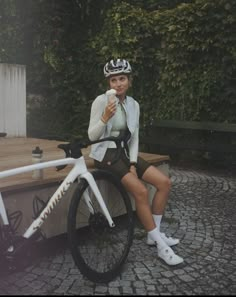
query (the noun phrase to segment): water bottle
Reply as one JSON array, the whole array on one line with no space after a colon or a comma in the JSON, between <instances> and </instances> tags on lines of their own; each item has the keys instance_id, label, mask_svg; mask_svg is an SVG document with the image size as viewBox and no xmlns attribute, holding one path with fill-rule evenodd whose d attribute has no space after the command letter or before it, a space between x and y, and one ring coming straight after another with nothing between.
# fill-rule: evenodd
<instances>
[{"instance_id":1,"label":"water bottle","mask_svg":"<svg viewBox=\"0 0 236 297\"><path fill-rule=\"evenodd\" d=\"M37 147L32 151L32 163L35 164L42 162L43 150L40 149L39 146L35 146ZM33 171L33 173L32 178L35 179L42 179L43 177L43 170L41 169L37 169Z\"/></svg>"}]
</instances>

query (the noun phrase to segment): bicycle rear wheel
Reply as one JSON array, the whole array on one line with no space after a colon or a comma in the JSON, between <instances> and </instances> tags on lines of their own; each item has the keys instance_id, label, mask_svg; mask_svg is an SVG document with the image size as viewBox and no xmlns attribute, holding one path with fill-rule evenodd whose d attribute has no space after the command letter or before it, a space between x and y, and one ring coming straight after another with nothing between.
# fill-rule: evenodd
<instances>
[{"instance_id":1,"label":"bicycle rear wheel","mask_svg":"<svg viewBox=\"0 0 236 297\"><path fill-rule=\"evenodd\" d=\"M97 170L92 173L95 180L102 195L108 210L115 224L115 227L110 227L91 189L86 180L82 179L78 185L72 197L69 209L68 220L68 232L69 246L74 260L81 273L94 282L108 282L118 275L128 255L132 242L134 229L132 208L129 196L119 180L109 173L101 170ZM84 197L89 193L90 202L88 207Z\"/></svg>"}]
</instances>

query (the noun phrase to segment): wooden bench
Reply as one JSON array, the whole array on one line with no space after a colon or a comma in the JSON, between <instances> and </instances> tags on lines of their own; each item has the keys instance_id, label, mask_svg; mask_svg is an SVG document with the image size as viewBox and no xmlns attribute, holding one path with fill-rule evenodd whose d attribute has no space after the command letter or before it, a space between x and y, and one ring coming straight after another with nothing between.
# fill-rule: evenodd
<instances>
[{"instance_id":1,"label":"wooden bench","mask_svg":"<svg viewBox=\"0 0 236 297\"><path fill-rule=\"evenodd\" d=\"M6 178L0 179L0 191L6 204L9 214L15 211L20 211L24 214L22 222L19 228L19 232L24 232L25 228L29 226L34 215L33 210L34 199L39 198L46 202L72 167L68 165L65 169L58 171L54 168L44 169L43 179L39 180L32 179L32 172L21 174ZM0 138L0 171L22 166L28 165L32 163L32 150L38 145L43 151L43 161L54 160L60 158L64 158L64 152L56 147L61 142L59 141L31 138ZM43 231L46 237L51 237L66 232L67 217L67 213L70 201L70 191L65 195L69 196L62 199L43 226ZM169 175L169 161L170 159L168 155L160 155L141 152L138 154L149 162L160 169L164 174ZM89 156L90 148L86 148L83 152L89 170L94 170L94 165L93 161ZM150 199L153 194L154 188L147 184L150 194Z\"/></svg>"},{"instance_id":2,"label":"wooden bench","mask_svg":"<svg viewBox=\"0 0 236 297\"><path fill-rule=\"evenodd\" d=\"M171 154L181 150L194 150L204 152L216 153L217 155L236 153L236 124L232 124L212 122L181 121L176 120L164 120L156 122L152 125L146 127L142 134L143 134L140 141L145 147L148 152Z\"/></svg>"}]
</instances>

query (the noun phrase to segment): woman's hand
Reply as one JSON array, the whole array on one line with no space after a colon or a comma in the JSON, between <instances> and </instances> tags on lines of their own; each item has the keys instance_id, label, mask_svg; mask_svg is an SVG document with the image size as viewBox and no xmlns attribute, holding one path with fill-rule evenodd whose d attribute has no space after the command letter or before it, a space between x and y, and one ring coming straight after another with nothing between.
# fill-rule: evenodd
<instances>
[{"instance_id":1,"label":"woman's hand","mask_svg":"<svg viewBox=\"0 0 236 297\"><path fill-rule=\"evenodd\" d=\"M133 165L131 165L130 168L130 172L136 176L137 177L138 177L137 174L136 167Z\"/></svg>"},{"instance_id":2,"label":"woman's hand","mask_svg":"<svg viewBox=\"0 0 236 297\"><path fill-rule=\"evenodd\" d=\"M114 116L115 113L117 108L116 105L116 101L114 100L109 100L109 101L105 108L102 118L105 123L107 123L110 118Z\"/></svg>"}]
</instances>

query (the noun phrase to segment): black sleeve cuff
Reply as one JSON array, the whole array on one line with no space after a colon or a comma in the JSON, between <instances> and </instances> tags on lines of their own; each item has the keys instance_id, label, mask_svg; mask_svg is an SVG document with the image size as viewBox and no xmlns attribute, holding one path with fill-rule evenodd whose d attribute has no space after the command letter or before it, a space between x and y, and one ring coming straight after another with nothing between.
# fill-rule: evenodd
<instances>
[{"instance_id":1,"label":"black sleeve cuff","mask_svg":"<svg viewBox=\"0 0 236 297\"><path fill-rule=\"evenodd\" d=\"M135 162L130 162L130 166L132 166L133 164L133 166L137 167L137 163Z\"/></svg>"}]
</instances>

